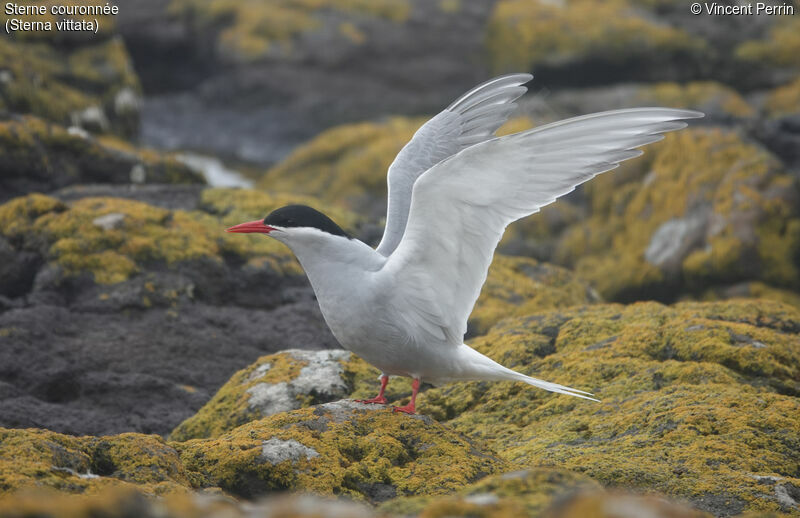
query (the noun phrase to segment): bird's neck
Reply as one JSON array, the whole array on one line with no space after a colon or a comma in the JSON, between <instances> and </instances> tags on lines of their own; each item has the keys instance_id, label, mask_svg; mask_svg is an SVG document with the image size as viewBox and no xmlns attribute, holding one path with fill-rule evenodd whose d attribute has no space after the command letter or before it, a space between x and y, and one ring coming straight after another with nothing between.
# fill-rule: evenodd
<instances>
[{"instance_id":1,"label":"bird's neck","mask_svg":"<svg viewBox=\"0 0 800 518\"><path fill-rule=\"evenodd\" d=\"M341 236L326 235L324 239L310 240L301 240L292 243L290 247L306 273L319 299L326 292L338 291L346 284L358 281L360 277L370 272L379 270L387 260L364 243L356 239L351 239Z\"/></svg>"}]
</instances>

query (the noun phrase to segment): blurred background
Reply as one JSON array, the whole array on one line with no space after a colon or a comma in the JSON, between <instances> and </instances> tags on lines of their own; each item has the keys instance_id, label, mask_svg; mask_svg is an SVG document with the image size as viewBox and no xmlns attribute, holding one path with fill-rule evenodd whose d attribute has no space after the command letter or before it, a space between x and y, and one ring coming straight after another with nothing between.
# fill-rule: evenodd
<instances>
[{"instance_id":1,"label":"blurred background","mask_svg":"<svg viewBox=\"0 0 800 518\"><path fill-rule=\"evenodd\" d=\"M138 432L165 436L200 410L235 372L261 356L290 348L320 350L338 348L322 319L308 283L291 254L272 240L224 235L226 226L258 218L287 203L305 203L321 210L362 240L376 245L383 229L387 166L420 125L474 85L500 73L529 72L535 76L515 115L499 132L510 133L571 116L626 107L653 105L701 110L707 116L646 150L644 156L592 181L536 215L509 227L469 326L469 338L485 336L502 319L585 308L635 315L647 308L646 322L682 322L717 304L707 318L770 327L783 337L800 333L800 48L800 4L778 2L784 15L693 15L686 0L119 0L119 15L98 17L98 32L47 30L13 31L0 36L0 426L9 429L39 428L73 436ZM650 390L660 398L672 375L659 371L667 361L708 362L736 371L732 379L788 398L782 416L798 411L800 344L790 340L777 352L732 324L699 350L661 334ZM590 474L606 485L652 489L678 496L717 516L761 508L797 514L800 485L758 479L767 496L742 497L733 489L687 490L642 479ZM796 422L782 424L784 458L767 462L782 476L800 478ZM565 318L541 317L537 336L557 336ZM103 1L26 2L19 5L105 5ZM5 14L3 20L55 21L61 17ZM740 315L731 301L743 299L750 311ZM334 398L314 392L302 405ZM18 487L11 480L0 475L0 490ZM616 339L619 330L610 315L608 337ZM433 417L451 419L454 406ZM578 377L569 384L598 383ZM657 316L675 309L682 317Z\"/></svg>"}]
</instances>

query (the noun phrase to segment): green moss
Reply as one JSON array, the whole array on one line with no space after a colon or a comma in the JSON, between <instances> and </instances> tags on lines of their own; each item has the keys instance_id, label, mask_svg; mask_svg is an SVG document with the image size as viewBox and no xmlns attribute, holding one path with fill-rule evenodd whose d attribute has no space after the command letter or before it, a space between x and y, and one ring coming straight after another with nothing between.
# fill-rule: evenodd
<instances>
[{"instance_id":1,"label":"green moss","mask_svg":"<svg viewBox=\"0 0 800 518\"><path fill-rule=\"evenodd\" d=\"M672 83L660 83L641 89L638 95L642 103L654 104L678 108L687 108L710 112L720 111L735 117L752 117L756 112L741 95L732 88L713 81L699 81L684 84Z\"/></svg>"},{"instance_id":2,"label":"green moss","mask_svg":"<svg viewBox=\"0 0 800 518\"><path fill-rule=\"evenodd\" d=\"M410 6L406 0L278 0L267 3L251 0L173 0L168 9L171 15L184 18L198 30L218 33L216 44L217 52L231 60L244 62L253 61L269 55L289 55L292 51L294 39L302 34L319 29L323 26L323 18L315 16L319 12L334 10L356 21L365 18L380 18L402 23L409 17ZM341 36L358 45L363 42L363 35L354 22L344 22L353 28L340 31Z\"/></svg>"},{"instance_id":3,"label":"green moss","mask_svg":"<svg viewBox=\"0 0 800 518\"><path fill-rule=\"evenodd\" d=\"M706 43L679 29L656 24L641 16L623 0L596 2L588 0L570 0L558 3L535 0L504 0L497 3L489 21L486 43L492 66L497 71L528 70L542 64L551 64L582 60L597 59L620 63L652 56L697 54L705 49Z\"/></svg>"},{"instance_id":4,"label":"green moss","mask_svg":"<svg viewBox=\"0 0 800 518\"><path fill-rule=\"evenodd\" d=\"M162 494L186 491L190 484L176 451L167 445L161 437L141 434L125 434L103 437L74 437L43 430L10 430L0 428L0 490L6 492L36 488L49 488L68 493L93 494L110 487L136 487L140 490L152 494Z\"/></svg>"},{"instance_id":5,"label":"green moss","mask_svg":"<svg viewBox=\"0 0 800 518\"><path fill-rule=\"evenodd\" d=\"M251 496L273 490L292 489L349 496L356 499L369 499L372 490L380 487L391 488L399 495L443 494L505 467L505 463L485 453L446 427L424 417L399 415L388 409L375 409L356 404L332 403L326 405L279 414L242 426L215 439L197 440L171 444L178 450L187 469L196 473L201 486L215 485L237 495ZM282 461L278 454L288 456Z\"/></svg>"},{"instance_id":6,"label":"green moss","mask_svg":"<svg viewBox=\"0 0 800 518\"><path fill-rule=\"evenodd\" d=\"M523 465L551 465L584 473L606 485L657 491L699 502L709 495L726 494L749 510L780 510L771 485L759 481L758 476L775 476L797 485L798 459L795 453L800 443L800 341L797 332L800 315L796 309L774 302L752 300L709 303L683 303L668 307L653 303L589 306L506 320L471 345L505 365L537 377L594 392L603 402L597 404L541 391L515 383L465 383L430 390L421 395L417 405L470 437L486 440L506 460ZM544 355L538 344L549 339L552 348Z\"/></svg>"},{"instance_id":7,"label":"green moss","mask_svg":"<svg viewBox=\"0 0 800 518\"><path fill-rule=\"evenodd\" d=\"M578 275L590 281L605 298L627 300L642 297L669 297L682 290L698 291L712 285L757 280L798 288L800 281L795 267L798 245L796 233L797 209L789 200L797 186L775 158L761 148L744 141L737 135L716 130L688 129L668 136L663 142L649 148L644 158L625 164L618 170L595 179L584 186L592 213L584 222L570 226L562 237L555 254L557 262L574 266ZM701 237L702 243L687 251L674 270L649 263L645 254L657 230L667 222L683 218L704 210L715 225Z\"/></svg>"},{"instance_id":8,"label":"green moss","mask_svg":"<svg viewBox=\"0 0 800 518\"><path fill-rule=\"evenodd\" d=\"M396 155L425 121L421 119L408 119L397 117L382 123L369 122L343 125L323 132L306 144L300 146L285 160L268 172L259 183L260 187L317 196L327 202L343 204L354 210L367 211L376 207L375 199L384 200L386 195L386 172Z\"/></svg>"}]
</instances>

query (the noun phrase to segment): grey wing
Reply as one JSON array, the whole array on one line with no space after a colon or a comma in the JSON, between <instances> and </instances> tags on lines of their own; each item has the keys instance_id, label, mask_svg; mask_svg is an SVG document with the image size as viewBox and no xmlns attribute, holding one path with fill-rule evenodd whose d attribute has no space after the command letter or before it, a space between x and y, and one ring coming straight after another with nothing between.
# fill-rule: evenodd
<instances>
[{"instance_id":1,"label":"grey wing","mask_svg":"<svg viewBox=\"0 0 800 518\"><path fill-rule=\"evenodd\" d=\"M640 108L599 113L574 118L477 144L438 164L421 176L414 186L407 228L400 244L379 273L392 312L403 320L405 329L420 342L461 344L469 316L484 282L496 247L507 224L531 214L600 173L613 169L621 162L641 155L639 147L661 140L664 133L687 126L682 120L703 116L700 112L659 108Z\"/></svg>"},{"instance_id":2,"label":"grey wing","mask_svg":"<svg viewBox=\"0 0 800 518\"><path fill-rule=\"evenodd\" d=\"M388 201L386 225L382 240L376 250L384 256L390 255L399 244L405 230L411 199L412 188L417 178L434 165L472 145L493 138L495 132L508 118L516 108L514 101L528 90L524 85L532 79L532 75L522 73L497 77L479 85L460 97L444 110L421 127L409 142L399 153L389 168L387 181L388 185Z\"/></svg>"}]
</instances>

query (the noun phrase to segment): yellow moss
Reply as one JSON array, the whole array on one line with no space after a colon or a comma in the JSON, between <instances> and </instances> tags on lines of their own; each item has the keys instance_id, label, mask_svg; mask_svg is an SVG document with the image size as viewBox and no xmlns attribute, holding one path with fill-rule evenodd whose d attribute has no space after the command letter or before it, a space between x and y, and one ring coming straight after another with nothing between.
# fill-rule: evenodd
<instances>
[{"instance_id":1,"label":"yellow moss","mask_svg":"<svg viewBox=\"0 0 800 518\"><path fill-rule=\"evenodd\" d=\"M715 283L731 283L747 278L757 278L769 282L779 278L790 287L800 285L800 278L792 265L797 244L794 221L798 221L797 211L787 200L768 194L775 189L791 190L791 178L781 170L781 164L763 149L743 141L738 135L717 130L688 129L668 136L663 142L649 147L643 158L624 165L618 170L594 179L583 187L592 210L589 218L568 228L561 239L555 254L557 262L574 266L577 274L591 282L605 298L622 300L663 295L676 288L665 283L675 277L665 277L660 268L645 261L645 253L655 232L667 221L684 217L696 206L706 206L715 220L714 233L707 237L707 243L690 253L680 266L681 273L694 291ZM741 231L743 218L758 232L754 237ZM752 256L760 256L761 268L752 268Z\"/></svg>"},{"instance_id":2,"label":"yellow moss","mask_svg":"<svg viewBox=\"0 0 800 518\"><path fill-rule=\"evenodd\" d=\"M94 494L108 487L130 487L133 483L142 491L153 494L162 494L187 491L189 482L177 453L158 436L134 434L100 437L74 437L38 429L18 430L0 429L0 489L5 492L29 488L50 488L69 493Z\"/></svg>"},{"instance_id":3,"label":"yellow moss","mask_svg":"<svg viewBox=\"0 0 800 518\"><path fill-rule=\"evenodd\" d=\"M264 417L258 409L251 408L249 404L250 395L247 391L256 385L263 383L274 384L289 381L296 378L307 363L296 359L287 353L278 353L260 358L250 366L235 373L225 385L194 415L182 422L170 435L170 440L181 441L197 438L215 437L245 423ZM306 406L315 403L311 400Z\"/></svg>"},{"instance_id":4,"label":"yellow moss","mask_svg":"<svg viewBox=\"0 0 800 518\"><path fill-rule=\"evenodd\" d=\"M206 211L171 211L135 201L112 198L82 198L68 208L57 200L36 194L16 199L0 206L0 232L13 240L23 241L27 246L43 248L49 260L62 268L66 275L91 274L96 282L106 284L120 283L153 264L164 264L173 268L183 262L199 260L222 261L224 254L238 255L246 261L258 259L278 274L298 274L302 272L288 248L270 239L244 239L224 233L224 229L237 223L263 217L272 210L289 203L305 203L320 205L312 199L294 195L269 195L257 192L225 189L208 189L203 192L202 198ZM115 228L107 229L94 223L95 219L110 214L119 214L122 220ZM355 216L345 211L321 207L347 227L356 220Z\"/></svg>"},{"instance_id":5,"label":"yellow moss","mask_svg":"<svg viewBox=\"0 0 800 518\"><path fill-rule=\"evenodd\" d=\"M325 495L337 494L359 499L369 498L370 487L380 484L394 487L398 495L443 494L508 465L485 453L475 453L476 445L464 440L446 427L425 418L399 415L388 409L375 409L343 404L332 405L298 410L275 415L240 427L216 439L196 440L171 444L179 451L187 469L196 473L199 486L216 485L234 494L249 496L274 490L291 489L310 491ZM294 458L278 462L265 460L261 453L266 441L295 441L307 449Z\"/></svg>"},{"instance_id":6,"label":"yellow moss","mask_svg":"<svg viewBox=\"0 0 800 518\"><path fill-rule=\"evenodd\" d=\"M795 81L775 89L769 93L765 101L765 108L769 116L774 117L778 117L792 114L800 112L800 79L796 79Z\"/></svg>"},{"instance_id":7,"label":"yellow moss","mask_svg":"<svg viewBox=\"0 0 800 518\"><path fill-rule=\"evenodd\" d=\"M509 135L530 129L534 126L534 122L528 116L518 116L510 119L496 130L496 135L499 136Z\"/></svg>"},{"instance_id":8,"label":"yellow moss","mask_svg":"<svg viewBox=\"0 0 800 518\"><path fill-rule=\"evenodd\" d=\"M322 18L315 16L318 11L333 10L354 18L365 16L390 20L399 23L405 22L411 12L407 0L276 0L267 3L255 0L173 0L168 8L171 15L184 17L195 25L197 30L218 32L217 49L230 60L246 62L256 60L268 55L291 53L293 40L301 34L319 29L323 25ZM363 42L364 35L349 22L339 25L341 36L357 43Z\"/></svg>"},{"instance_id":9,"label":"yellow moss","mask_svg":"<svg viewBox=\"0 0 800 518\"><path fill-rule=\"evenodd\" d=\"M66 206L56 199L37 193L14 199L0 206L0 233L11 239L20 239L32 231L32 223L39 217L45 214L66 211Z\"/></svg>"},{"instance_id":10,"label":"yellow moss","mask_svg":"<svg viewBox=\"0 0 800 518\"><path fill-rule=\"evenodd\" d=\"M397 498L380 506L379 510L402 516L417 515L426 518L435 518L453 516L472 516L490 518L502 518L512 516L538 516L555 501L577 491L584 492L601 491L600 485L587 476L556 468L535 467L523 470L491 476L457 491L455 495L442 497L417 497ZM479 502L469 499L477 496L486 496L495 497L495 501Z\"/></svg>"},{"instance_id":11,"label":"yellow moss","mask_svg":"<svg viewBox=\"0 0 800 518\"><path fill-rule=\"evenodd\" d=\"M720 83L709 81L703 81L684 84L672 83L659 83L652 86L643 88L639 92L640 101L644 103L651 103L678 108L689 108L702 110L717 109L736 117L750 117L754 115L755 111L740 94L733 89Z\"/></svg>"},{"instance_id":12,"label":"yellow moss","mask_svg":"<svg viewBox=\"0 0 800 518\"><path fill-rule=\"evenodd\" d=\"M759 298L777 301L790 305L800 309L800 295L795 292L775 287L759 282L750 282L735 286L728 290L709 290L701 296L701 300L711 301L715 300L735 298Z\"/></svg>"},{"instance_id":13,"label":"yellow moss","mask_svg":"<svg viewBox=\"0 0 800 518\"><path fill-rule=\"evenodd\" d=\"M80 181L128 181L129 169L137 161L144 171L148 181L155 183L203 183L202 177L177 161L174 157L150 150L139 149L129 144L122 146L116 137L88 138L70 132L63 126L32 116L23 116L0 121L0 147L4 149L5 166L12 176L33 176L44 179L51 178L54 185ZM120 149L127 155L125 159L120 158Z\"/></svg>"},{"instance_id":14,"label":"yellow moss","mask_svg":"<svg viewBox=\"0 0 800 518\"><path fill-rule=\"evenodd\" d=\"M50 41L54 34L65 34L55 31L42 33L28 32L24 38L0 39L0 60L12 79L0 85L0 92L8 108L18 113L30 113L61 124L71 124L72 114L93 106L98 106L113 114L115 96L122 88L129 88L136 92L141 89L121 39L114 38L78 45L60 45ZM120 126L119 131L129 131L130 127ZM112 120L112 129L116 128L117 121Z\"/></svg>"},{"instance_id":15,"label":"yellow moss","mask_svg":"<svg viewBox=\"0 0 800 518\"><path fill-rule=\"evenodd\" d=\"M381 199L386 196L386 174L389 166L402 147L409 141L424 119L409 119L396 117L382 123L371 122L342 125L326 131L295 150L288 158L266 173L258 185L263 189L271 189L317 196L326 202L343 204L351 209L363 209L374 206L376 198Z\"/></svg>"},{"instance_id":16,"label":"yellow moss","mask_svg":"<svg viewBox=\"0 0 800 518\"><path fill-rule=\"evenodd\" d=\"M483 334L493 325L503 318L534 313L558 307L566 307L594 302L596 298L589 286L578 279L568 270L539 262L526 258L497 255L492 262L488 276L469 321L470 333L479 335Z\"/></svg>"},{"instance_id":17,"label":"yellow moss","mask_svg":"<svg viewBox=\"0 0 800 518\"><path fill-rule=\"evenodd\" d=\"M419 407L471 437L486 440L505 460L524 465L552 465L586 474L607 485L653 490L698 502L708 495L726 494L750 510L781 510L771 485L759 482L756 476L777 476L796 485L800 461L794 453L800 437L800 343L797 332L800 315L796 309L769 301L730 301L714 303L684 303L669 307L651 303L589 306L506 320L471 345L500 362L537 377L594 392L603 402L595 403L548 393L515 383L462 383L426 391L418 401ZM538 346L544 339L553 341L548 355Z\"/></svg>"},{"instance_id":18,"label":"yellow moss","mask_svg":"<svg viewBox=\"0 0 800 518\"><path fill-rule=\"evenodd\" d=\"M489 21L486 44L495 71L527 70L544 63L555 63L571 60L598 58L619 62L634 58L641 58L654 53L696 53L705 49L705 43L682 30L656 24L639 15L623 0L610 0L599 2L588 0L569 0L557 3L540 0L504 0L497 3Z\"/></svg>"},{"instance_id":19,"label":"yellow moss","mask_svg":"<svg viewBox=\"0 0 800 518\"><path fill-rule=\"evenodd\" d=\"M800 20L795 16L778 16L779 20L775 23L766 36L760 40L751 40L740 44L735 51L736 57L745 61L754 62L764 62L775 65L796 68L800 67Z\"/></svg>"}]
</instances>

